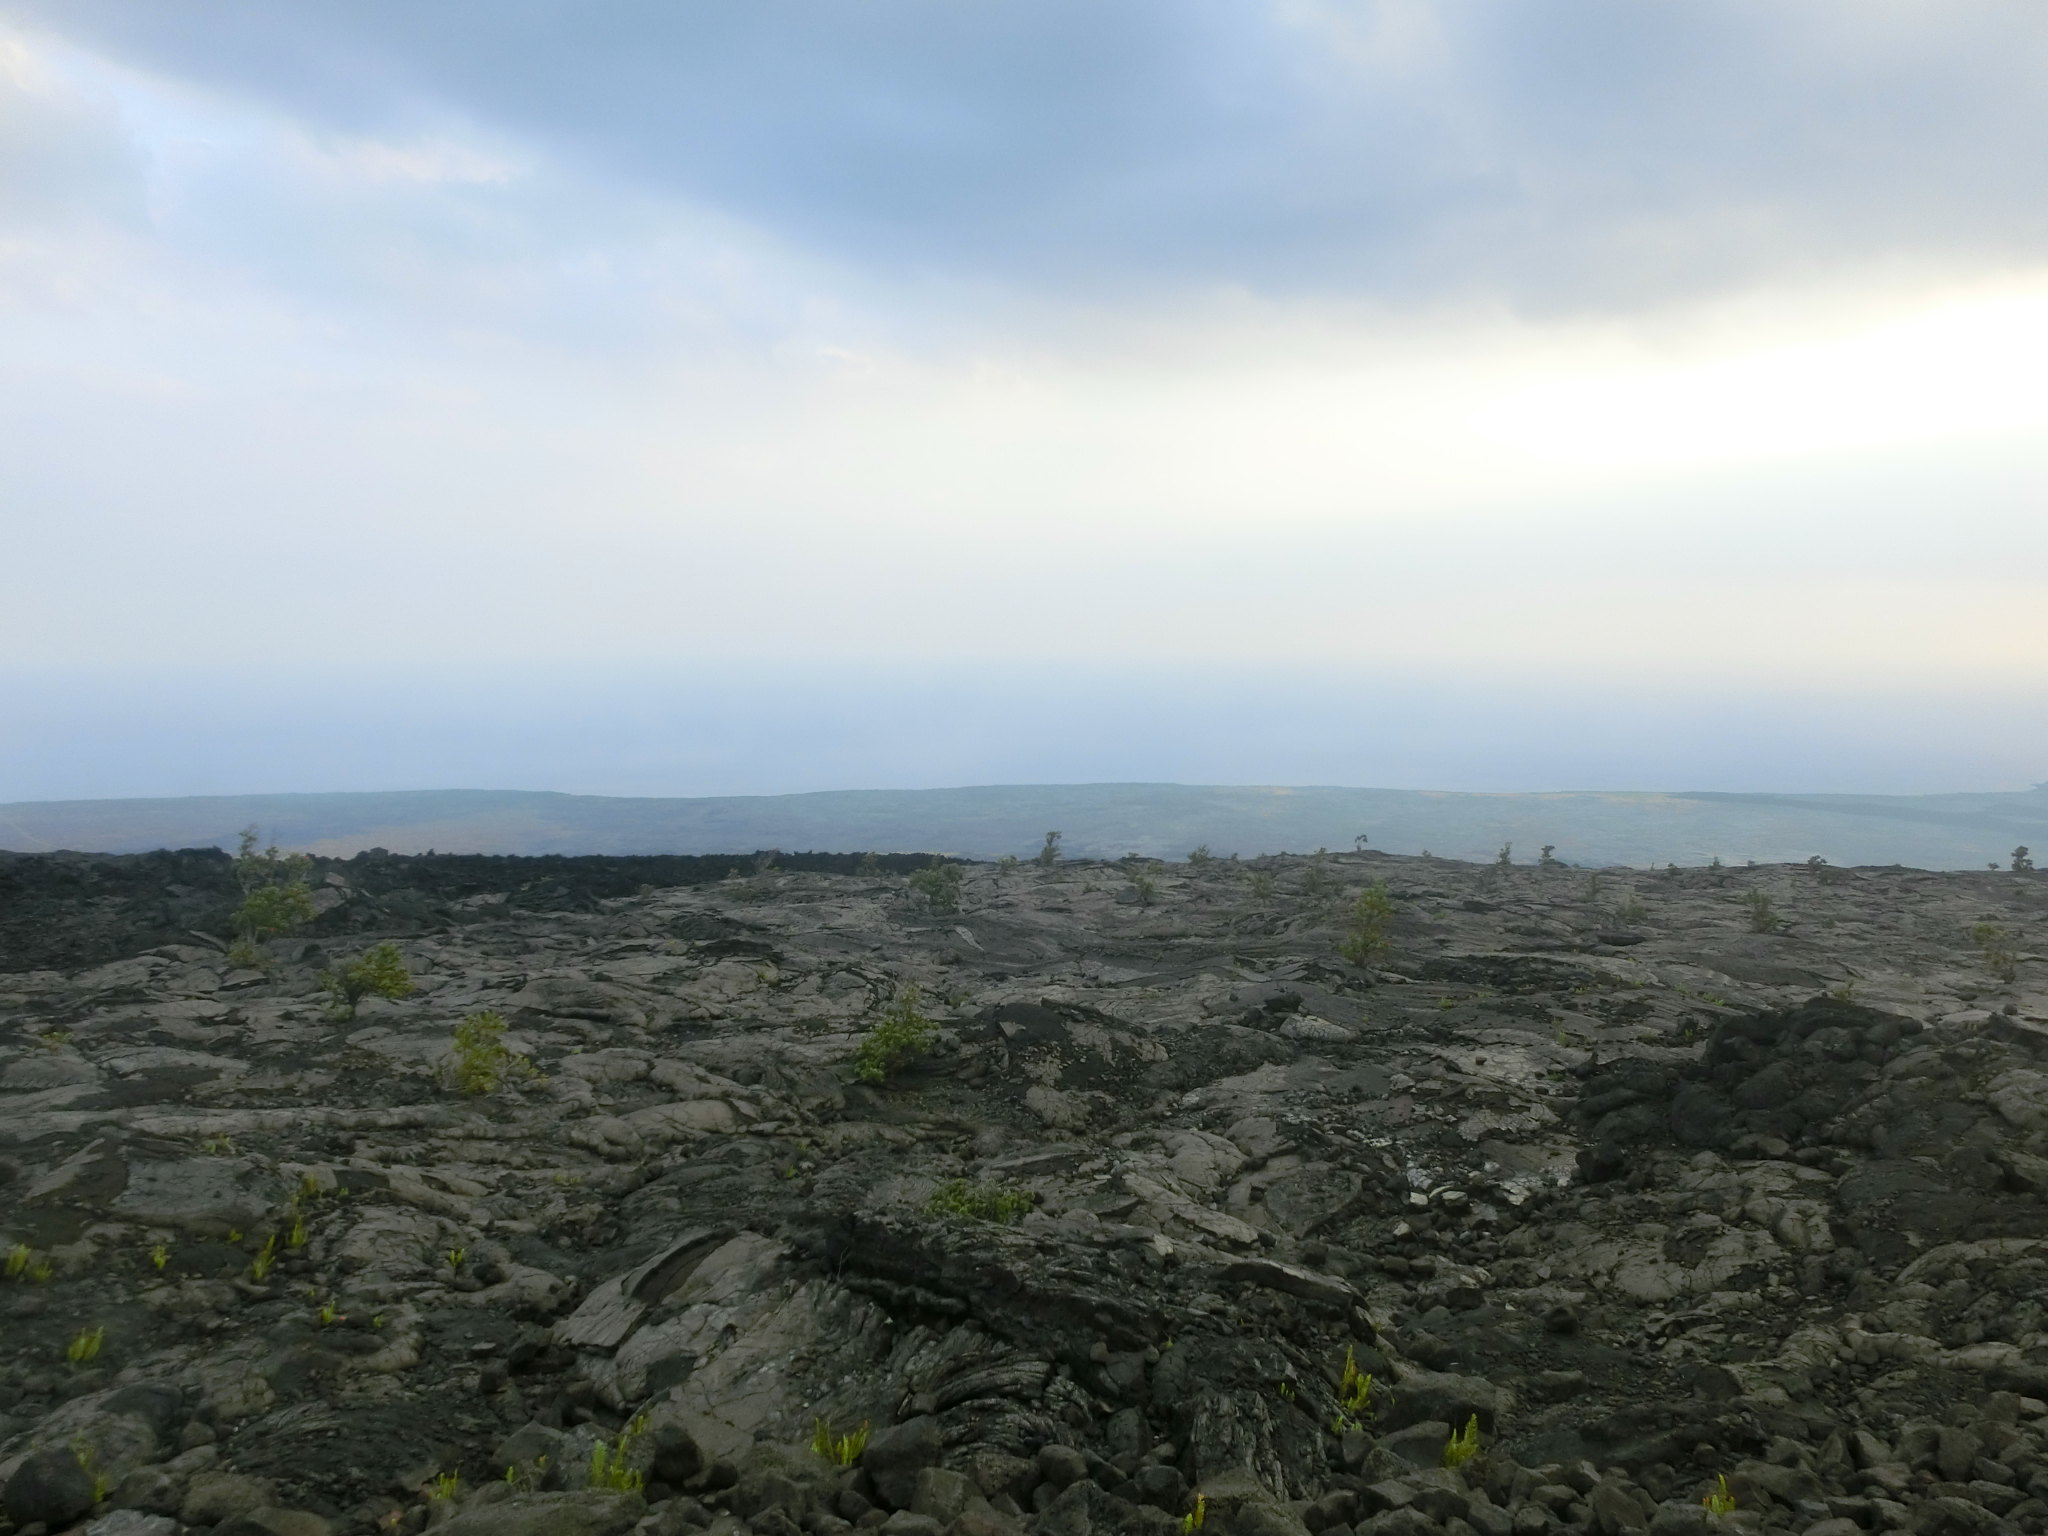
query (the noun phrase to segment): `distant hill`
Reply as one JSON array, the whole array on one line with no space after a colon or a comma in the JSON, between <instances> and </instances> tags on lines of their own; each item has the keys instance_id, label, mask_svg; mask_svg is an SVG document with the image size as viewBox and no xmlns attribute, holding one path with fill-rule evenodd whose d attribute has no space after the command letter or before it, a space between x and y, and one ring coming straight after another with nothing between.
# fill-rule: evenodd
<instances>
[{"instance_id":1,"label":"distant hill","mask_svg":"<svg viewBox=\"0 0 2048 1536\"><path fill-rule=\"evenodd\" d=\"M239 828L253 824L284 846L340 856L375 846L395 852L570 853L727 853L757 850L935 850L979 858L1032 854L1049 829L1060 829L1069 855L1181 857L1203 843L1220 855L1346 848L1363 832L1374 849L1479 860L1512 843L1517 861L1533 860L1544 843L1569 863L1641 865L1796 861L1817 854L1835 863L1979 869L2028 843L2048 867L2048 786L2025 792L1912 796L1609 792L1486 794L1344 788L1100 784L843 791L754 797L624 798L521 791L454 790L33 802L0 805L0 849L129 852L165 847L232 846Z\"/></svg>"}]
</instances>

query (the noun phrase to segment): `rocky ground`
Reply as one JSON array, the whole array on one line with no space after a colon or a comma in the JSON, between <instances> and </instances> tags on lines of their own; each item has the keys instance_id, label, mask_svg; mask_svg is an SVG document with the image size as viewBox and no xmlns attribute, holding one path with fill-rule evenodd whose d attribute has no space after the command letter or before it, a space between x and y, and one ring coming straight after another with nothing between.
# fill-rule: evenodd
<instances>
[{"instance_id":1,"label":"rocky ground","mask_svg":"<svg viewBox=\"0 0 2048 1536\"><path fill-rule=\"evenodd\" d=\"M321 864L318 923L239 968L206 929L218 856L10 864L0 1034L0 1502L16 1536L82 1527L101 1536L489 1533L967 1536L1177 1536L1197 1523L1224 1536L1539 1536L1548 1531L1979 1533L2048 1528L2048 876L1794 867L1595 873L1359 854L1237 863L966 866L958 911L937 912L889 867L768 868L680 885L611 868L603 891L505 859L465 886L432 859ZM940 1028L930 1051L881 1084L857 1079L855 1048L911 983ZM394 935L417 990L335 1018L318 975ZM452 1031L480 1009L502 1014L520 1070L486 1093L463 1090ZM1374 879L1392 891L1391 946L1354 965L1340 951L1353 898ZM1476 1423L1476 1453L1447 1468L1446 1442ZM1753 932L1760 891L1780 924Z\"/></svg>"}]
</instances>

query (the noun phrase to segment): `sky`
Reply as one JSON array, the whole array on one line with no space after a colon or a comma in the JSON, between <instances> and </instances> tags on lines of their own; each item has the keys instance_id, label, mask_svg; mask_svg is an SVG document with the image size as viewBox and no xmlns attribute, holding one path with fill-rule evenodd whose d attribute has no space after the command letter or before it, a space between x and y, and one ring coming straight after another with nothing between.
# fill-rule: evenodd
<instances>
[{"instance_id":1,"label":"sky","mask_svg":"<svg viewBox=\"0 0 2048 1536\"><path fill-rule=\"evenodd\" d=\"M2048 780L2048 11L2028 0L1559 0L1546 6L1317 0L749 0L675 6L666 0L0 0L0 799L467 785L663 795L1104 778L1451 788L2002 789Z\"/></svg>"}]
</instances>

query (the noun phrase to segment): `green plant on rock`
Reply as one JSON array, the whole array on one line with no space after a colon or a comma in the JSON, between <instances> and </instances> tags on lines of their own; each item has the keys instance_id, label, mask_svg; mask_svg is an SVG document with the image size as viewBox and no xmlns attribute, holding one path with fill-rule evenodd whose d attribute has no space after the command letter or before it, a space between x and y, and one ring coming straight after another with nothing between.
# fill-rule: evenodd
<instances>
[{"instance_id":1,"label":"green plant on rock","mask_svg":"<svg viewBox=\"0 0 2048 1536\"><path fill-rule=\"evenodd\" d=\"M1148 873L1142 870L1135 870L1129 873L1128 878L1134 898L1140 907L1150 907L1157 898L1158 890L1157 881Z\"/></svg>"},{"instance_id":2,"label":"green plant on rock","mask_svg":"<svg viewBox=\"0 0 2048 1536\"><path fill-rule=\"evenodd\" d=\"M103 1503L111 1494L113 1487L112 1479L98 1465L94 1447L81 1435L70 1440L69 1447L81 1470L86 1473L90 1481L92 1498L95 1505Z\"/></svg>"},{"instance_id":3,"label":"green plant on rock","mask_svg":"<svg viewBox=\"0 0 2048 1536\"><path fill-rule=\"evenodd\" d=\"M427 1496L432 1502L451 1503L458 1498L460 1490L460 1479L459 1472L449 1471L437 1475L431 1482L427 1491Z\"/></svg>"},{"instance_id":4,"label":"green plant on rock","mask_svg":"<svg viewBox=\"0 0 2048 1536\"><path fill-rule=\"evenodd\" d=\"M935 857L929 866L913 873L908 880L909 890L935 913L950 913L959 911L964 877L961 865Z\"/></svg>"},{"instance_id":5,"label":"green plant on rock","mask_svg":"<svg viewBox=\"0 0 2048 1536\"><path fill-rule=\"evenodd\" d=\"M1985 967L2001 980L2009 983L2015 981L2017 973L2018 953L2011 933L1994 923L1982 922L1972 926L1971 941L1976 945Z\"/></svg>"},{"instance_id":6,"label":"green plant on rock","mask_svg":"<svg viewBox=\"0 0 2048 1536\"><path fill-rule=\"evenodd\" d=\"M855 1429L843 1435L835 1435L827 1419L818 1416L814 1421L814 1430L811 1442L812 1451L840 1468L850 1468L857 1464L865 1450L869 1439L871 1426L869 1421L864 1421Z\"/></svg>"},{"instance_id":7,"label":"green plant on rock","mask_svg":"<svg viewBox=\"0 0 2048 1536\"><path fill-rule=\"evenodd\" d=\"M544 1485L550 1458L544 1453L536 1456L530 1463L508 1463L504 1476L504 1482L516 1492L531 1493L539 1490Z\"/></svg>"},{"instance_id":8,"label":"green plant on rock","mask_svg":"<svg viewBox=\"0 0 2048 1536\"><path fill-rule=\"evenodd\" d=\"M1180 1527L1182 1536L1190 1536L1204 1527L1206 1519L1207 1499L1205 1494L1198 1494L1193 1509L1181 1518Z\"/></svg>"},{"instance_id":9,"label":"green plant on rock","mask_svg":"<svg viewBox=\"0 0 2048 1536\"><path fill-rule=\"evenodd\" d=\"M600 1440L593 1448L589 1472L590 1488L625 1493L641 1492L645 1483L645 1472L631 1465L633 1447L647 1429L647 1416L643 1414L630 1422L610 1446Z\"/></svg>"},{"instance_id":10,"label":"green plant on rock","mask_svg":"<svg viewBox=\"0 0 2048 1536\"><path fill-rule=\"evenodd\" d=\"M81 1329L70 1341L66 1350L66 1357L73 1365L87 1364L99 1356L105 1341L106 1330L103 1325L88 1329Z\"/></svg>"},{"instance_id":11,"label":"green plant on rock","mask_svg":"<svg viewBox=\"0 0 2048 1536\"><path fill-rule=\"evenodd\" d=\"M320 982L329 995L331 1015L339 1019L353 1018L358 1004L365 996L377 996L393 999L409 996L415 989L402 955L395 945L387 941L374 946L355 960L321 973Z\"/></svg>"},{"instance_id":12,"label":"green plant on rock","mask_svg":"<svg viewBox=\"0 0 2048 1536\"><path fill-rule=\"evenodd\" d=\"M855 1074L862 1082L883 1083L906 1065L928 1053L937 1040L937 1024L921 1012L921 989L914 983L904 985L893 1004L859 1042L854 1055Z\"/></svg>"},{"instance_id":13,"label":"green plant on rock","mask_svg":"<svg viewBox=\"0 0 2048 1536\"><path fill-rule=\"evenodd\" d=\"M1512 864L1512 843L1504 843L1498 850L1493 862L1496 867L1506 868Z\"/></svg>"},{"instance_id":14,"label":"green plant on rock","mask_svg":"<svg viewBox=\"0 0 2048 1536\"><path fill-rule=\"evenodd\" d=\"M1722 1517L1735 1513L1738 1501L1730 1488L1726 1474L1719 1474L1716 1479L1715 1486L1701 1499L1701 1503L1713 1516Z\"/></svg>"},{"instance_id":15,"label":"green plant on rock","mask_svg":"<svg viewBox=\"0 0 2048 1536\"><path fill-rule=\"evenodd\" d=\"M1444 1468L1455 1469L1472 1460L1480 1452L1480 1433L1476 1414L1469 1418L1464 1430L1453 1433L1445 1444L1441 1460Z\"/></svg>"},{"instance_id":16,"label":"green plant on rock","mask_svg":"<svg viewBox=\"0 0 2048 1536\"><path fill-rule=\"evenodd\" d=\"M252 1279L259 1283L264 1281L274 1266L277 1258L277 1239L274 1234L268 1237L251 1262L250 1271Z\"/></svg>"},{"instance_id":17,"label":"green plant on rock","mask_svg":"<svg viewBox=\"0 0 2048 1536\"><path fill-rule=\"evenodd\" d=\"M240 953L231 950L231 958L254 956L257 964L261 957L254 947L261 939L289 932L317 916L309 881L313 860L304 853L285 855L274 844L258 851L258 832L253 825L242 832L232 867L243 897L230 919Z\"/></svg>"},{"instance_id":18,"label":"green plant on rock","mask_svg":"<svg viewBox=\"0 0 2048 1536\"><path fill-rule=\"evenodd\" d=\"M1005 1225L1014 1224L1034 1208L1036 1201L1032 1192L993 1181L976 1181L962 1178L945 1181L932 1193L925 1206L930 1214L946 1217L994 1222Z\"/></svg>"},{"instance_id":19,"label":"green plant on rock","mask_svg":"<svg viewBox=\"0 0 2048 1536\"><path fill-rule=\"evenodd\" d=\"M1384 881L1377 881L1358 896L1353 905L1346 934L1339 944L1339 952L1346 961L1361 967L1368 966L1391 946L1387 930L1395 912L1392 896Z\"/></svg>"},{"instance_id":20,"label":"green plant on rock","mask_svg":"<svg viewBox=\"0 0 2048 1536\"><path fill-rule=\"evenodd\" d=\"M496 1010L481 1010L468 1015L454 1028L449 1073L458 1092L477 1095L493 1092L509 1081L542 1081L542 1075L525 1059L504 1046L505 1020Z\"/></svg>"},{"instance_id":21,"label":"green plant on rock","mask_svg":"<svg viewBox=\"0 0 2048 1536\"><path fill-rule=\"evenodd\" d=\"M2036 866L2027 845L2019 845L2012 850L2010 867L2013 872L2032 872Z\"/></svg>"},{"instance_id":22,"label":"green plant on rock","mask_svg":"<svg viewBox=\"0 0 2048 1536\"><path fill-rule=\"evenodd\" d=\"M1748 913L1748 923L1751 933L1766 934L1777 931L1782 924L1774 902L1769 894L1761 890L1751 890L1741 899Z\"/></svg>"},{"instance_id":23,"label":"green plant on rock","mask_svg":"<svg viewBox=\"0 0 2048 1536\"><path fill-rule=\"evenodd\" d=\"M170 1252L168 1245L162 1242L158 1242L149 1250L149 1259L153 1267L158 1271L164 1270L169 1262Z\"/></svg>"},{"instance_id":24,"label":"green plant on rock","mask_svg":"<svg viewBox=\"0 0 2048 1536\"><path fill-rule=\"evenodd\" d=\"M1348 1345L1338 1387L1338 1403L1342 1417L1350 1421L1353 1426L1376 1415L1377 1407L1373 1402L1374 1380L1372 1373L1359 1371L1354 1349Z\"/></svg>"},{"instance_id":25,"label":"green plant on rock","mask_svg":"<svg viewBox=\"0 0 2048 1536\"><path fill-rule=\"evenodd\" d=\"M1207 844L1202 844L1191 850L1187 857L1187 861L1190 865L1201 868L1215 862L1215 856Z\"/></svg>"},{"instance_id":26,"label":"green plant on rock","mask_svg":"<svg viewBox=\"0 0 2048 1536\"><path fill-rule=\"evenodd\" d=\"M1046 833L1041 849L1034 857L1034 861L1042 868L1052 868L1060 862L1062 857L1061 849L1062 833L1056 830Z\"/></svg>"},{"instance_id":27,"label":"green plant on rock","mask_svg":"<svg viewBox=\"0 0 2048 1536\"><path fill-rule=\"evenodd\" d=\"M1275 875L1269 870L1255 870L1247 873L1246 882L1249 895L1256 901L1264 902L1271 899L1276 892L1277 882Z\"/></svg>"}]
</instances>

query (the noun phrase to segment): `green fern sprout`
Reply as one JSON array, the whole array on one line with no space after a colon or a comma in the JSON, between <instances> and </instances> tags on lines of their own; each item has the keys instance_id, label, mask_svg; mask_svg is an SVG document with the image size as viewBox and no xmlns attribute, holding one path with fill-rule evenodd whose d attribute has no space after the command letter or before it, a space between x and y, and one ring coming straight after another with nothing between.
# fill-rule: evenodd
<instances>
[{"instance_id":1,"label":"green fern sprout","mask_svg":"<svg viewBox=\"0 0 2048 1536\"><path fill-rule=\"evenodd\" d=\"M870 1434L870 1422L864 1421L855 1429L843 1435L835 1435L827 1419L819 1417L814 1420L814 1430L811 1442L812 1451L840 1468L850 1468L859 1461L866 1448Z\"/></svg>"},{"instance_id":2,"label":"green fern sprout","mask_svg":"<svg viewBox=\"0 0 2048 1536\"><path fill-rule=\"evenodd\" d=\"M636 1442L647 1430L647 1416L642 1414L627 1425L614 1444L608 1446L602 1440L593 1448L589 1479L589 1487L615 1492L634 1493L643 1491L646 1473L630 1466L631 1453Z\"/></svg>"},{"instance_id":3,"label":"green fern sprout","mask_svg":"<svg viewBox=\"0 0 2048 1536\"><path fill-rule=\"evenodd\" d=\"M265 1242L251 1262L251 1274L253 1279L260 1283L264 1281L274 1266L277 1258L277 1239L273 1233Z\"/></svg>"},{"instance_id":4,"label":"green fern sprout","mask_svg":"<svg viewBox=\"0 0 2048 1536\"><path fill-rule=\"evenodd\" d=\"M152 1265L157 1271L162 1272L167 1266L170 1255L168 1245L162 1242L158 1242L150 1249L149 1258Z\"/></svg>"},{"instance_id":5,"label":"green fern sprout","mask_svg":"<svg viewBox=\"0 0 2048 1536\"><path fill-rule=\"evenodd\" d=\"M5 1274L11 1280L19 1280L28 1270L33 1260L33 1251L26 1243L18 1243L9 1251L5 1265Z\"/></svg>"},{"instance_id":6,"label":"green fern sprout","mask_svg":"<svg viewBox=\"0 0 2048 1536\"><path fill-rule=\"evenodd\" d=\"M1206 1519L1207 1498L1205 1494L1198 1494L1193 1510L1182 1517L1180 1525L1182 1536L1188 1536L1204 1527Z\"/></svg>"},{"instance_id":7,"label":"green fern sprout","mask_svg":"<svg viewBox=\"0 0 2048 1536\"><path fill-rule=\"evenodd\" d=\"M1472 1460L1480 1452L1480 1433L1476 1414L1469 1418L1464 1430L1453 1433L1447 1441L1442 1454L1442 1464L1445 1468L1454 1469Z\"/></svg>"},{"instance_id":8,"label":"green fern sprout","mask_svg":"<svg viewBox=\"0 0 2048 1536\"><path fill-rule=\"evenodd\" d=\"M89 1329L82 1329L75 1335L67 1346L66 1357L74 1365L86 1364L98 1357L104 1344L106 1331L104 1325Z\"/></svg>"},{"instance_id":9,"label":"green fern sprout","mask_svg":"<svg viewBox=\"0 0 2048 1536\"><path fill-rule=\"evenodd\" d=\"M459 1471L449 1471L437 1475L429 1486L428 1498L434 1502L451 1503L459 1497L460 1483Z\"/></svg>"},{"instance_id":10,"label":"green fern sprout","mask_svg":"<svg viewBox=\"0 0 2048 1536\"><path fill-rule=\"evenodd\" d=\"M1719 1474L1717 1478L1715 1487L1699 1501L1713 1516L1722 1517L1734 1513L1737 1507L1737 1500L1730 1488L1726 1474Z\"/></svg>"}]
</instances>

